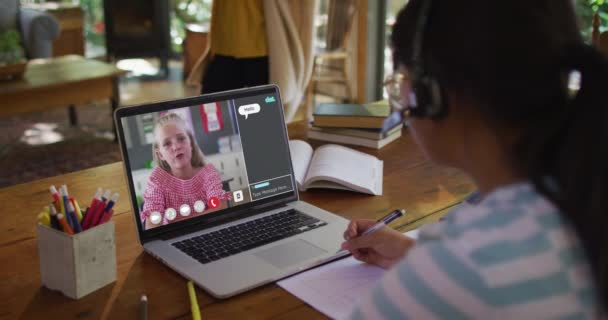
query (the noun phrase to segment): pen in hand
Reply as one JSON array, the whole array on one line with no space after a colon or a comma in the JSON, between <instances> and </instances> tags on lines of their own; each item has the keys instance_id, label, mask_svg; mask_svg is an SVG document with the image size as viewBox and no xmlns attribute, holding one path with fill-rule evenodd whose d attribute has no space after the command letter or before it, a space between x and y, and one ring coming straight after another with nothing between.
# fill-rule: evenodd
<instances>
[{"instance_id":1,"label":"pen in hand","mask_svg":"<svg viewBox=\"0 0 608 320\"><path fill-rule=\"evenodd\" d=\"M383 227L389 224L396 219L406 214L405 210L401 209L398 209L393 211L384 217L380 219L372 226L359 235L357 236L363 236L368 235L377 231ZM345 249L341 249L337 252L339 253L346 250Z\"/></svg>"},{"instance_id":2,"label":"pen in hand","mask_svg":"<svg viewBox=\"0 0 608 320\"><path fill-rule=\"evenodd\" d=\"M371 227L363 232L360 236L368 235L391 223L391 222L405 214L405 210L401 209L397 209L390 213L386 216L382 218L375 224Z\"/></svg>"}]
</instances>

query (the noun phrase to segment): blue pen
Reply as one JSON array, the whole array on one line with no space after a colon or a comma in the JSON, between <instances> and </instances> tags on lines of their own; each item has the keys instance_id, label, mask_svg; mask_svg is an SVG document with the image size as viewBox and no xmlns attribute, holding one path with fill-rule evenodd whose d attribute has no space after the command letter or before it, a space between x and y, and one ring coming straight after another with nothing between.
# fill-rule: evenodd
<instances>
[{"instance_id":1,"label":"blue pen","mask_svg":"<svg viewBox=\"0 0 608 320\"><path fill-rule=\"evenodd\" d=\"M119 194L118 193L114 193L104 209L104 212L109 212L112 208L118 199L119 198Z\"/></svg>"},{"instance_id":2,"label":"blue pen","mask_svg":"<svg viewBox=\"0 0 608 320\"><path fill-rule=\"evenodd\" d=\"M68 211L66 214L66 216L71 216L71 218L74 223L73 229L74 233L78 233L82 231L82 228L78 219L75 212L75 209L71 202L68 202Z\"/></svg>"},{"instance_id":3,"label":"blue pen","mask_svg":"<svg viewBox=\"0 0 608 320\"><path fill-rule=\"evenodd\" d=\"M65 205L65 215L74 233L78 233L82 231L81 227L80 222L76 214L75 209L71 202L69 198L68 190L66 185L62 185L61 189Z\"/></svg>"},{"instance_id":4,"label":"blue pen","mask_svg":"<svg viewBox=\"0 0 608 320\"><path fill-rule=\"evenodd\" d=\"M75 225L74 227L74 222L71 215L69 213L69 209L68 204L69 202L67 190L67 186L66 185L62 185L59 191L62 197L62 198L64 205L64 211L65 218L68 223L68 224L74 231Z\"/></svg>"}]
</instances>

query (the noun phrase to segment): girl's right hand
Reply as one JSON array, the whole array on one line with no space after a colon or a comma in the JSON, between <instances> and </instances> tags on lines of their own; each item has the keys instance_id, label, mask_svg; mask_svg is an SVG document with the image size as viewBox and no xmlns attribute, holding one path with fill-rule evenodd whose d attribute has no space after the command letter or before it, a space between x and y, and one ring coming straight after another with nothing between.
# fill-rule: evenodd
<instances>
[{"instance_id":1,"label":"girl's right hand","mask_svg":"<svg viewBox=\"0 0 608 320\"><path fill-rule=\"evenodd\" d=\"M403 258L406 254L415 244L415 240L404 235L386 226L370 234L363 236L361 234L376 223L374 220L364 219L352 220L344 233L345 242L342 245L342 249L348 250L357 259L364 262L377 265L386 269L391 267Z\"/></svg>"}]
</instances>

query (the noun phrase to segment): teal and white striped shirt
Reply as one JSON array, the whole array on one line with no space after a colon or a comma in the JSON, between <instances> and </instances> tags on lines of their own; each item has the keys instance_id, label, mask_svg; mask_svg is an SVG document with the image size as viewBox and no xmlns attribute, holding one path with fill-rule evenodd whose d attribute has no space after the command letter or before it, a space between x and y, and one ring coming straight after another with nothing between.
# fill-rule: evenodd
<instances>
[{"instance_id":1,"label":"teal and white striped shirt","mask_svg":"<svg viewBox=\"0 0 608 320\"><path fill-rule=\"evenodd\" d=\"M352 315L352 319L581 319L593 318L596 314L596 304L589 266L577 237L561 218L557 208L526 182L497 189L476 206L463 205L448 214L444 221L424 226L420 229L418 242L402 261L386 274L370 296L359 302Z\"/></svg>"}]
</instances>

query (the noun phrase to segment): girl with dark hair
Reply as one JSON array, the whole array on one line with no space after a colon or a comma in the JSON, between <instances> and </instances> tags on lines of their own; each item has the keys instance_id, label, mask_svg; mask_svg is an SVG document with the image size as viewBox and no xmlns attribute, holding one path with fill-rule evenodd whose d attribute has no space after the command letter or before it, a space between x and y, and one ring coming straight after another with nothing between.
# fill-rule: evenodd
<instances>
[{"instance_id":1,"label":"girl with dark hair","mask_svg":"<svg viewBox=\"0 0 608 320\"><path fill-rule=\"evenodd\" d=\"M375 222L368 220L353 220L345 232L343 248L348 249L357 259L391 269L371 295L355 309L352 318L431 319L439 318L512 319L571 319L606 318L604 307L608 297L608 281L606 277L608 250L608 151L605 146L608 136L608 98L603 87L608 83L608 65L601 55L583 42L578 31L571 0L454 1L436 0L411 0L399 14L391 38L396 73L386 82L393 108L405 117L411 134L427 156L435 162L459 168L468 173L477 184L483 200L473 206L461 206L447 215L443 222L422 226L417 242L387 227L368 235L360 235Z\"/></svg>"}]
</instances>

